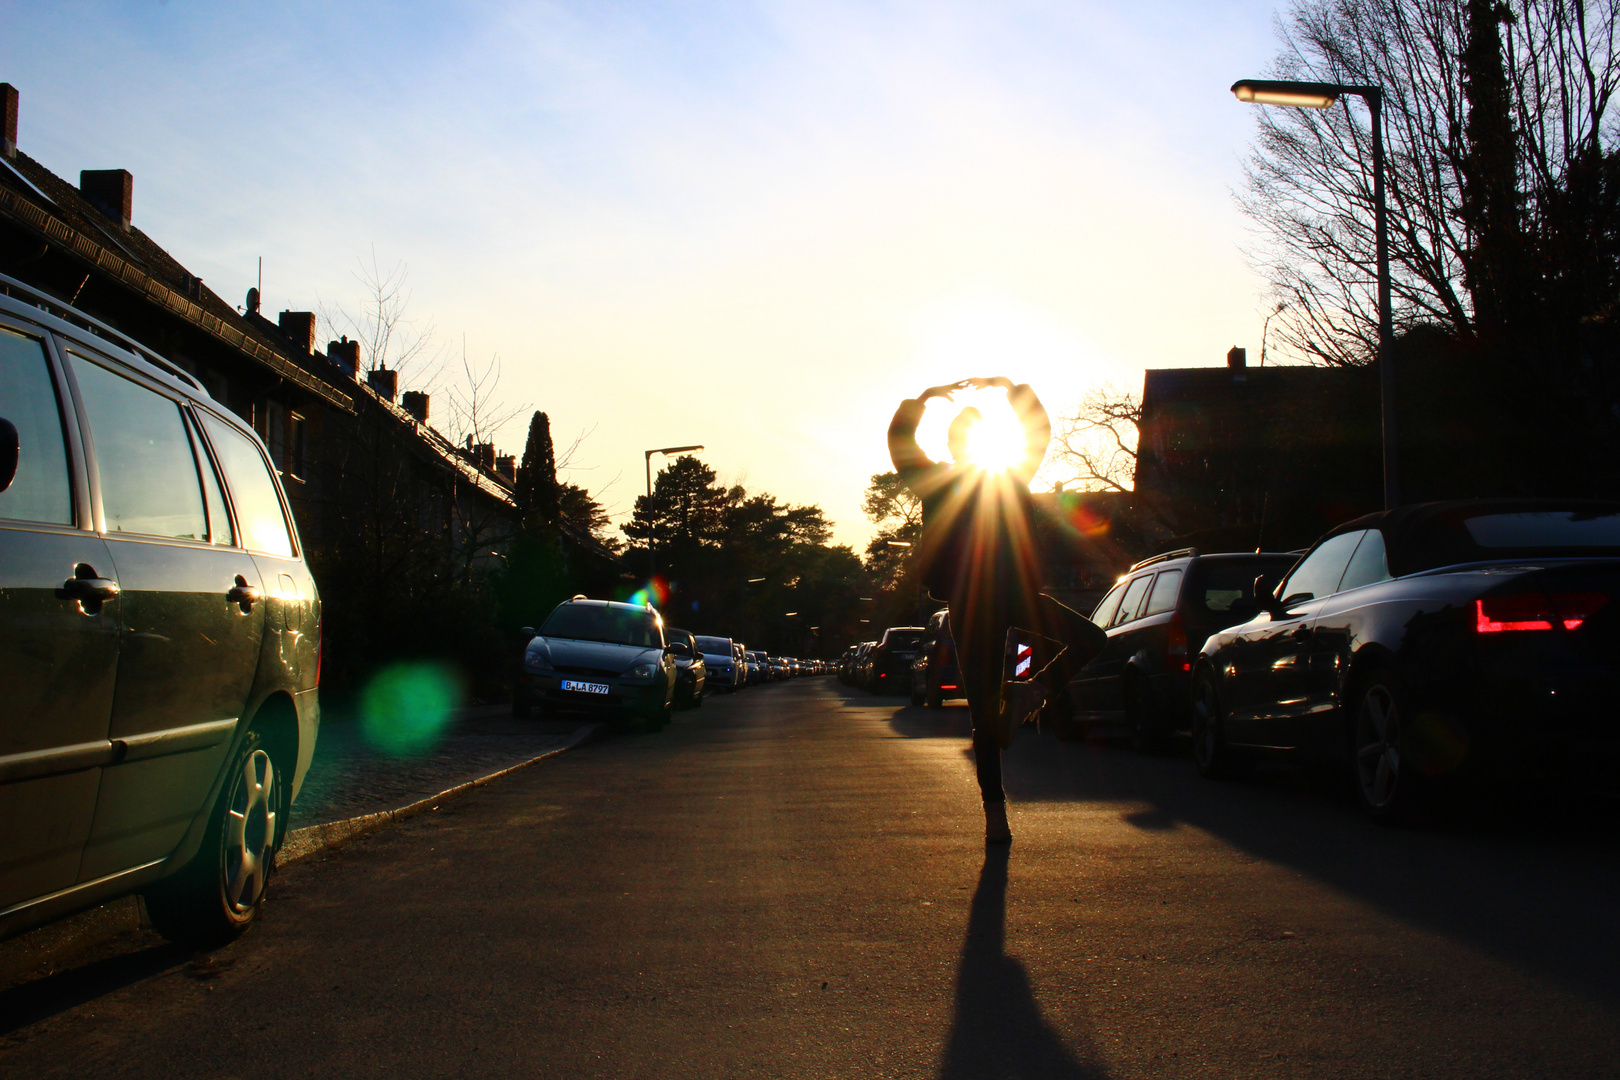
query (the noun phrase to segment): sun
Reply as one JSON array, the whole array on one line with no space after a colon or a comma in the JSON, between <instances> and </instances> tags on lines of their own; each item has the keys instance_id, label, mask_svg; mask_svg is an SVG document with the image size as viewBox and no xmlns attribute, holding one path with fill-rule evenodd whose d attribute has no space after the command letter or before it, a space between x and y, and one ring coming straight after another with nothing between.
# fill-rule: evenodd
<instances>
[{"instance_id":1,"label":"sun","mask_svg":"<svg viewBox=\"0 0 1620 1080\"><path fill-rule=\"evenodd\" d=\"M1009 471L1023 463L1026 453L1025 436L1021 426L1008 409L993 411L972 424L967 433L966 454L969 463L986 471Z\"/></svg>"}]
</instances>

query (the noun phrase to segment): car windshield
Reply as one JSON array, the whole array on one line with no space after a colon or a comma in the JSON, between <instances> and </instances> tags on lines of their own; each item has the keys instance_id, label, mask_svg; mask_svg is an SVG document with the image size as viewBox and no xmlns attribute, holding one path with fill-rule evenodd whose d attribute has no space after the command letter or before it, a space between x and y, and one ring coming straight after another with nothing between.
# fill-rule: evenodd
<instances>
[{"instance_id":1,"label":"car windshield","mask_svg":"<svg viewBox=\"0 0 1620 1080\"><path fill-rule=\"evenodd\" d=\"M623 644L647 648L662 647L662 637L657 618L653 613L642 609L578 603L563 604L553 611L539 630L540 636Z\"/></svg>"},{"instance_id":2,"label":"car windshield","mask_svg":"<svg viewBox=\"0 0 1620 1080\"><path fill-rule=\"evenodd\" d=\"M701 651L708 654L730 655L733 650L729 639L705 636L697 636L696 640Z\"/></svg>"}]
</instances>

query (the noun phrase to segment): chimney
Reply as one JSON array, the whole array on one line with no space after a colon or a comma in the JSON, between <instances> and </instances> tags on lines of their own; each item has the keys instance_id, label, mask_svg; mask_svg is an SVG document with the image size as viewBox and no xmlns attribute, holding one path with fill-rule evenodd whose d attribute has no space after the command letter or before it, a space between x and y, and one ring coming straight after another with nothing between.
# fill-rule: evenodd
<instances>
[{"instance_id":1,"label":"chimney","mask_svg":"<svg viewBox=\"0 0 1620 1080\"><path fill-rule=\"evenodd\" d=\"M496 463L496 446L491 443L478 443L473 446L473 462L481 468L493 471Z\"/></svg>"},{"instance_id":2,"label":"chimney","mask_svg":"<svg viewBox=\"0 0 1620 1080\"><path fill-rule=\"evenodd\" d=\"M426 424L429 418L430 398L428 394L418 391L406 391L401 396L400 401L402 408L420 423Z\"/></svg>"},{"instance_id":3,"label":"chimney","mask_svg":"<svg viewBox=\"0 0 1620 1080\"><path fill-rule=\"evenodd\" d=\"M397 372L383 368L377 368L366 372L366 382L376 393L387 401L391 403L395 400L397 392Z\"/></svg>"},{"instance_id":4,"label":"chimney","mask_svg":"<svg viewBox=\"0 0 1620 1080\"><path fill-rule=\"evenodd\" d=\"M1235 346L1227 352L1227 366L1234 371L1240 371L1246 368L1246 349Z\"/></svg>"},{"instance_id":5,"label":"chimney","mask_svg":"<svg viewBox=\"0 0 1620 1080\"><path fill-rule=\"evenodd\" d=\"M0 83L0 155L8 159L15 159L18 127L19 93L10 83Z\"/></svg>"},{"instance_id":6,"label":"chimney","mask_svg":"<svg viewBox=\"0 0 1620 1080\"><path fill-rule=\"evenodd\" d=\"M312 352L315 340L316 315L312 312L294 311L281 311L278 316L278 325L280 330L300 352L307 354Z\"/></svg>"},{"instance_id":7,"label":"chimney","mask_svg":"<svg viewBox=\"0 0 1620 1080\"><path fill-rule=\"evenodd\" d=\"M515 455L502 455L497 457L495 472L509 483L515 485L517 469L517 459Z\"/></svg>"},{"instance_id":8,"label":"chimney","mask_svg":"<svg viewBox=\"0 0 1620 1080\"><path fill-rule=\"evenodd\" d=\"M350 340L345 336L339 341L332 341L328 343L327 354L329 360L351 378L357 377L360 354L360 342Z\"/></svg>"},{"instance_id":9,"label":"chimney","mask_svg":"<svg viewBox=\"0 0 1620 1080\"><path fill-rule=\"evenodd\" d=\"M130 228L132 213L132 197L133 177L127 170L115 169L111 170L81 170L80 191L84 198L99 210L115 220L125 229Z\"/></svg>"}]
</instances>

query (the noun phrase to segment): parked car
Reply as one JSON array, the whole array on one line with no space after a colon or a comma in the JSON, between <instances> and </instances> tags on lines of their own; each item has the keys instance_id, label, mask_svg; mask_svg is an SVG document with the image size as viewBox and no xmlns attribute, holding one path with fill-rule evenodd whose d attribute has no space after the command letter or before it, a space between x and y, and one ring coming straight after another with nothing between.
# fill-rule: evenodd
<instances>
[{"instance_id":1,"label":"parked car","mask_svg":"<svg viewBox=\"0 0 1620 1080\"><path fill-rule=\"evenodd\" d=\"M702 705L707 672L703 655L691 633L678 628L666 628L666 642L676 664L676 680L675 701L678 706L695 707Z\"/></svg>"},{"instance_id":2,"label":"parked car","mask_svg":"<svg viewBox=\"0 0 1620 1080\"><path fill-rule=\"evenodd\" d=\"M1615 699L1620 660L1620 502L1476 500L1408 506L1346 522L1316 543L1273 590L1257 585L1259 615L1210 636L1195 663L1194 759L1205 776L1231 775L1259 756L1329 761L1346 768L1366 812L1381 822L1404 818L1429 790L1463 781L1525 788L1539 778L1589 768L1611 778L1620 745Z\"/></svg>"},{"instance_id":3,"label":"parked car","mask_svg":"<svg viewBox=\"0 0 1620 1080\"><path fill-rule=\"evenodd\" d=\"M851 661L851 673L849 685L858 688L865 688L870 672L870 652L878 643L874 641L867 641L859 644Z\"/></svg>"},{"instance_id":4,"label":"parked car","mask_svg":"<svg viewBox=\"0 0 1620 1080\"><path fill-rule=\"evenodd\" d=\"M0 537L0 849L0 936L133 892L143 893L152 924L169 939L200 949L223 944L255 920L317 737L321 606L277 474L256 434L180 368L102 323L7 278L0 278Z\"/></svg>"},{"instance_id":5,"label":"parked car","mask_svg":"<svg viewBox=\"0 0 1620 1080\"><path fill-rule=\"evenodd\" d=\"M649 728L659 728L671 720L676 682L676 656L667 647L662 618L651 607L578 597L557 605L531 638L525 652L523 673L513 711L524 715L532 708L547 714L571 712L634 720Z\"/></svg>"},{"instance_id":6,"label":"parked car","mask_svg":"<svg viewBox=\"0 0 1620 1080\"><path fill-rule=\"evenodd\" d=\"M695 639L706 661L710 690L730 693L745 685L746 672L740 668L736 660L734 644L730 638L699 635Z\"/></svg>"},{"instance_id":7,"label":"parked car","mask_svg":"<svg viewBox=\"0 0 1620 1080\"><path fill-rule=\"evenodd\" d=\"M925 631L925 627L909 626L888 628L867 654L865 676L862 686L873 694L909 693L911 662Z\"/></svg>"},{"instance_id":8,"label":"parked car","mask_svg":"<svg viewBox=\"0 0 1620 1080\"><path fill-rule=\"evenodd\" d=\"M1094 724L1125 724L1133 746L1141 752L1163 752L1173 735L1190 729L1192 662L1210 633L1250 618L1257 610L1252 589L1257 574L1282 575L1299 557L1298 553L1263 553L1201 554L1195 549L1183 549L1154 556L1134 565L1100 602L1090 618L1108 634L1105 648L1079 671L1067 689L1075 735Z\"/></svg>"},{"instance_id":9,"label":"parked car","mask_svg":"<svg viewBox=\"0 0 1620 1080\"><path fill-rule=\"evenodd\" d=\"M947 697L956 698L966 696L961 684L954 641L951 634L948 609L941 609L930 616L913 658L910 679L911 704L940 708Z\"/></svg>"},{"instance_id":10,"label":"parked car","mask_svg":"<svg viewBox=\"0 0 1620 1080\"><path fill-rule=\"evenodd\" d=\"M735 685L737 689L745 689L750 685L747 676L747 646L741 642L733 641L733 652L736 675L736 681Z\"/></svg>"},{"instance_id":11,"label":"parked car","mask_svg":"<svg viewBox=\"0 0 1620 1080\"><path fill-rule=\"evenodd\" d=\"M765 681L767 668L766 653L758 650L750 650L747 654L747 660L746 681L749 686L759 685Z\"/></svg>"}]
</instances>

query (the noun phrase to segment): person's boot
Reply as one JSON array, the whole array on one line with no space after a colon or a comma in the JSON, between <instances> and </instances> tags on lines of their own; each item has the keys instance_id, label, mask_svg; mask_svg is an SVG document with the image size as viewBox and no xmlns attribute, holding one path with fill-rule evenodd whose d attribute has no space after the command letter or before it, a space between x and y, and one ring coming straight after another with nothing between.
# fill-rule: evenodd
<instances>
[{"instance_id":1,"label":"person's boot","mask_svg":"<svg viewBox=\"0 0 1620 1080\"><path fill-rule=\"evenodd\" d=\"M1005 802L988 802L984 804L986 823L986 844L1006 844L1011 842L1012 838L1008 821Z\"/></svg>"}]
</instances>

